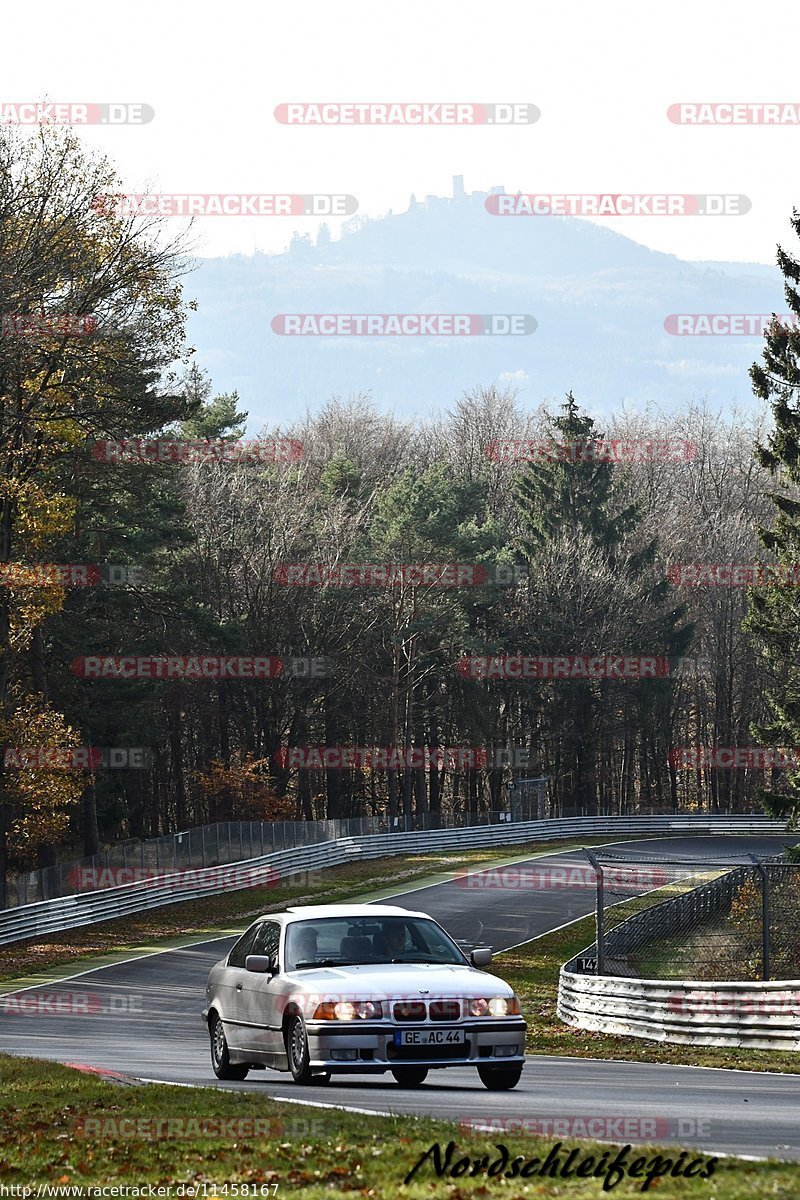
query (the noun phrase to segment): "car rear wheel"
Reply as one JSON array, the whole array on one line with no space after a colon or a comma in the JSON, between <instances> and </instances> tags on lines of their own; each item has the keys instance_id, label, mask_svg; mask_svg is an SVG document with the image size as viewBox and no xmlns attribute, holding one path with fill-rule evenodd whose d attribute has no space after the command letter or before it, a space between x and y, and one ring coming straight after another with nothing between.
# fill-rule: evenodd
<instances>
[{"instance_id":1,"label":"car rear wheel","mask_svg":"<svg viewBox=\"0 0 800 1200\"><path fill-rule=\"evenodd\" d=\"M413 1087L418 1086L423 1083L428 1074L428 1068L411 1066L400 1066L391 1068L391 1072L398 1084L407 1087Z\"/></svg>"},{"instance_id":2,"label":"car rear wheel","mask_svg":"<svg viewBox=\"0 0 800 1200\"><path fill-rule=\"evenodd\" d=\"M231 1064L227 1042L222 1021L215 1012L210 1021L209 1027L211 1046L212 1067L217 1078L224 1080L244 1080L247 1076L249 1069L247 1065Z\"/></svg>"},{"instance_id":3,"label":"car rear wheel","mask_svg":"<svg viewBox=\"0 0 800 1200\"><path fill-rule=\"evenodd\" d=\"M309 1054L307 1034L302 1017L296 1016L289 1019L285 1033L285 1040L289 1069L295 1082L302 1084L325 1084L330 1081L330 1072L321 1072L313 1073L309 1065Z\"/></svg>"},{"instance_id":4,"label":"car rear wheel","mask_svg":"<svg viewBox=\"0 0 800 1200\"><path fill-rule=\"evenodd\" d=\"M506 1066L485 1065L477 1067L481 1081L488 1090L509 1090L515 1087L519 1081L522 1073L522 1064L517 1064Z\"/></svg>"}]
</instances>

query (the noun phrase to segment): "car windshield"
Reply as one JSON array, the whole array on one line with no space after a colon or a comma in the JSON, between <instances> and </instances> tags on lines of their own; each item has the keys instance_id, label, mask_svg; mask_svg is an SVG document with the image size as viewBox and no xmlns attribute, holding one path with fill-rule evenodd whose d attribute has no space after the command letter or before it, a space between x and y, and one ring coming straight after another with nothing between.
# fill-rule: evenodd
<instances>
[{"instance_id":1,"label":"car windshield","mask_svg":"<svg viewBox=\"0 0 800 1200\"><path fill-rule=\"evenodd\" d=\"M465 964L466 958L450 937L430 919L390 917L363 918L343 917L301 920L290 923L286 932L285 955L286 971L299 970L322 966L387 963L393 962L416 963Z\"/></svg>"}]
</instances>

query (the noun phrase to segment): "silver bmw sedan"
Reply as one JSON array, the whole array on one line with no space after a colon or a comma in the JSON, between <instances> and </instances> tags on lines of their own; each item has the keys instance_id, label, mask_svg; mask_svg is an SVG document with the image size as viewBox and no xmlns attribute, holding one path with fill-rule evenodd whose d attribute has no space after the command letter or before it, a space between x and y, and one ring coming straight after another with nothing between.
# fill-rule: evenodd
<instances>
[{"instance_id":1,"label":"silver bmw sedan","mask_svg":"<svg viewBox=\"0 0 800 1200\"><path fill-rule=\"evenodd\" d=\"M430 1069L474 1065L484 1085L493 1091L514 1088L523 1069L526 1025L512 987L482 970L492 960L489 948L472 950L469 960L443 928L427 914L384 905L343 904L292 908L258 918L209 974L203 1017L210 1035L212 1067L218 1079L244 1079L250 1070L266 1067L290 1072L297 1084L328 1082L332 1073L387 1073L404 1086L421 1085Z\"/></svg>"}]
</instances>

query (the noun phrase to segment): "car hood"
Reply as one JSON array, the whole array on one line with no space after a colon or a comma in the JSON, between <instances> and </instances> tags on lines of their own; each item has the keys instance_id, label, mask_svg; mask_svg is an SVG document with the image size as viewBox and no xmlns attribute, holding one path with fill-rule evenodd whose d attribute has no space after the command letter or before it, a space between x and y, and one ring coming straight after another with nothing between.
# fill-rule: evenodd
<instances>
[{"instance_id":1,"label":"car hood","mask_svg":"<svg viewBox=\"0 0 800 1200\"><path fill-rule=\"evenodd\" d=\"M297 971L285 974L282 978L298 991L319 993L334 992L338 997L367 999L383 997L390 998L426 996L430 998L451 997L512 996L513 989L500 979L470 966L433 964L362 964L343 967L329 967Z\"/></svg>"}]
</instances>

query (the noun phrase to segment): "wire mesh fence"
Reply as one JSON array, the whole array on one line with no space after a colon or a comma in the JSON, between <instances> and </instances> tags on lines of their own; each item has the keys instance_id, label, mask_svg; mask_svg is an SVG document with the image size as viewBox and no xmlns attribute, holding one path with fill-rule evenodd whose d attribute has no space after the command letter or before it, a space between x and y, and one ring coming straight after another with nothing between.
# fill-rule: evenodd
<instances>
[{"instance_id":1,"label":"wire mesh fence","mask_svg":"<svg viewBox=\"0 0 800 1200\"><path fill-rule=\"evenodd\" d=\"M649 979L715 981L786 979L800 979L800 866L781 856L732 855L705 859L645 858L636 861L604 852L585 851L595 871L597 936L595 944L575 961L579 972Z\"/></svg>"}]
</instances>

